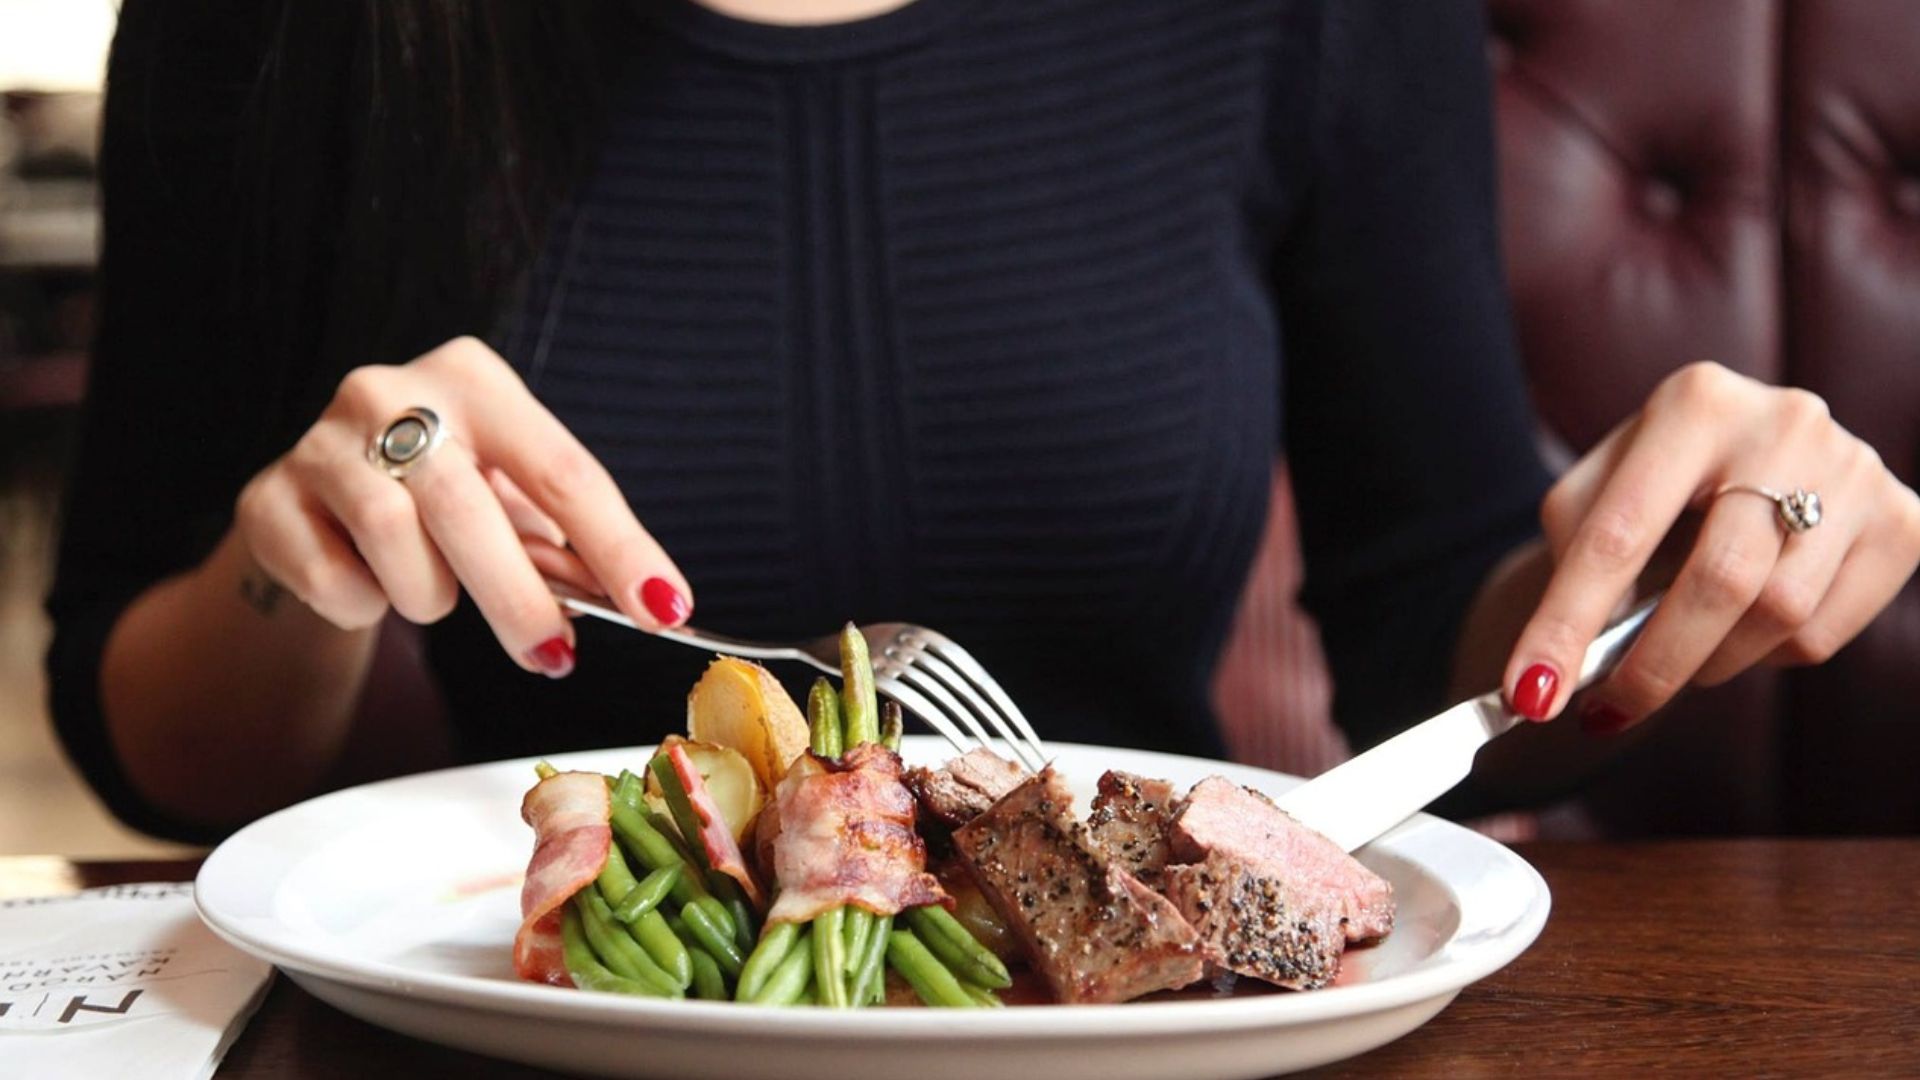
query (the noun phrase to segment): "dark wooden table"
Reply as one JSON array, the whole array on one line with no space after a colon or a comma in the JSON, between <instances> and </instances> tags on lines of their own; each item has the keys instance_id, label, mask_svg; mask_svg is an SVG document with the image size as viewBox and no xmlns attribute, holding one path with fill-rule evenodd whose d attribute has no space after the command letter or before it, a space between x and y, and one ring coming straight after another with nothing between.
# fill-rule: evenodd
<instances>
[{"instance_id":1,"label":"dark wooden table","mask_svg":"<svg viewBox=\"0 0 1920 1080\"><path fill-rule=\"evenodd\" d=\"M1554 912L1540 940L1513 965L1467 990L1430 1024L1388 1047L1309 1075L1332 1077L1432 1077L1610 1075L1920 1077L1920 839L1891 840L1756 840L1613 844L1537 844L1517 849L1545 875L1554 893ZM219 1071L219 1078L366 1078L392 1076L456 1076L494 1080L555 1075L433 1046L350 1019L281 978ZM0 859L0 896L44 893L118 882L187 879L196 863L72 863L56 859Z\"/></svg>"}]
</instances>

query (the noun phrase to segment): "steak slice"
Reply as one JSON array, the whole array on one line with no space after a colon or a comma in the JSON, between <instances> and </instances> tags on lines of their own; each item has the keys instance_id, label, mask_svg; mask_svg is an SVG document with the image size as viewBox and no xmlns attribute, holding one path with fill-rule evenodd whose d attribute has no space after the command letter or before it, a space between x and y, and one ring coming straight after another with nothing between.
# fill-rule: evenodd
<instances>
[{"instance_id":1,"label":"steak slice","mask_svg":"<svg viewBox=\"0 0 1920 1080\"><path fill-rule=\"evenodd\" d=\"M1169 857L1168 829L1180 801L1171 782L1146 778L1112 769L1101 776L1088 823L1093 839L1110 860L1156 891L1164 892L1163 882Z\"/></svg>"},{"instance_id":2,"label":"steak slice","mask_svg":"<svg viewBox=\"0 0 1920 1080\"><path fill-rule=\"evenodd\" d=\"M1262 875L1242 860L1215 851L1200 862L1168 867L1164 892L1201 936L1209 961L1223 968L1293 990L1311 990L1327 985L1337 975L1346 938L1333 908L1301 895L1283 879Z\"/></svg>"},{"instance_id":3,"label":"steak slice","mask_svg":"<svg viewBox=\"0 0 1920 1080\"><path fill-rule=\"evenodd\" d=\"M929 818L952 829L966 824L1023 781L1025 775L1019 766L982 747L949 761L938 769L916 767L906 773L906 782Z\"/></svg>"},{"instance_id":4,"label":"steak slice","mask_svg":"<svg viewBox=\"0 0 1920 1080\"><path fill-rule=\"evenodd\" d=\"M1255 877L1271 880L1288 897L1289 909L1298 913L1326 911L1337 918L1347 943L1383 938L1392 928L1394 907L1391 886L1321 834L1297 822L1261 794L1216 775L1196 784L1172 823L1170 837L1174 861L1201 864L1214 854L1238 862Z\"/></svg>"},{"instance_id":5,"label":"steak slice","mask_svg":"<svg viewBox=\"0 0 1920 1080\"><path fill-rule=\"evenodd\" d=\"M987 898L1020 939L1031 962L1060 1003L1121 1002L1158 990L1186 986L1201 978L1205 969L1199 938L1172 904L1103 856L1084 825L1074 818L1073 794L1051 767L1028 779L953 834L954 849Z\"/></svg>"}]
</instances>

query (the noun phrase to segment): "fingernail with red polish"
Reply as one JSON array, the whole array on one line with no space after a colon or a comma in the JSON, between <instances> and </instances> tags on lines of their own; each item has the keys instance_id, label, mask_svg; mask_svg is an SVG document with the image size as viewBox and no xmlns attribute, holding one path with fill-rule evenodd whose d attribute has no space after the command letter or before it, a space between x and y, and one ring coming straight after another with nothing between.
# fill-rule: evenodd
<instances>
[{"instance_id":1,"label":"fingernail with red polish","mask_svg":"<svg viewBox=\"0 0 1920 1080\"><path fill-rule=\"evenodd\" d=\"M662 578L654 577L646 580L640 588L640 597L644 606L664 626L676 626L686 621L691 609L687 600L671 583Z\"/></svg>"},{"instance_id":2,"label":"fingernail with red polish","mask_svg":"<svg viewBox=\"0 0 1920 1080\"><path fill-rule=\"evenodd\" d=\"M1542 663L1536 663L1525 670L1517 681L1511 697L1512 706L1517 713L1531 720L1544 721L1554 699L1559 674L1550 666Z\"/></svg>"},{"instance_id":3,"label":"fingernail with red polish","mask_svg":"<svg viewBox=\"0 0 1920 1080\"><path fill-rule=\"evenodd\" d=\"M1609 735L1618 733L1631 725L1631 717L1619 709L1601 702L1591 702L1582 710L1580 721L1584 730L1594 735Z\"/></svg>"},{"instance_id":4,"label":"fingernail with red polish","mask_svg":"<svg viewBox=\"0 0 1920 1080\"><path fill-rule=\"evenodd\" d=\"M575 665L575 649L564 637L556 636L531 649L527 655L533 665L550 678L558 679L570 674Z\"/></svg>"}]
</instances>

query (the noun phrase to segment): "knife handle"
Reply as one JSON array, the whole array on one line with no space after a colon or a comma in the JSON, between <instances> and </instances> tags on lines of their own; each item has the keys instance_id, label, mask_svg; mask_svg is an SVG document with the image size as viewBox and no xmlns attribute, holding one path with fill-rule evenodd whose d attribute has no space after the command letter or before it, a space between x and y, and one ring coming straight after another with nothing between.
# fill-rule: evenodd
<instances>
[{"instance_id":1,"label":"knife handle","mask_svg":"<svg viewBox=\"0 0 1920 1080\"><path fill-rule=\"evenodd\" d=\"M1663 594L1655 594L1597 636L1586 650L1573 691L1584 689L1609 673L1615 668L1641 632L1662 598Z\"/></svg>"}]
</instances>

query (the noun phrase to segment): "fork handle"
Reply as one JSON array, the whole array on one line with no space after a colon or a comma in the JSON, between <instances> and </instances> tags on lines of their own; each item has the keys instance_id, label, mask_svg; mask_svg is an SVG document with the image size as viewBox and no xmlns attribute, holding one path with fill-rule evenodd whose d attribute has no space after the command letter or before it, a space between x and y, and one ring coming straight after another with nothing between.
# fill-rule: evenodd
<instances>
[{"instance_id":1,"label":"fork handle","mask_svg":"<svg viewBox=\"0 0 1920 1080\"><path fill-rule=\"evenodd\" d=\"M753 659L780 659L801 661L824 671L833 671L812 656L794 647L771 645L704 631L688 626L654 630L644 627L615 609L577 597L556 592L555 598L563 608L576 613L593 617L677 643L711 652Z\"/></svg>"}]
</instances>

